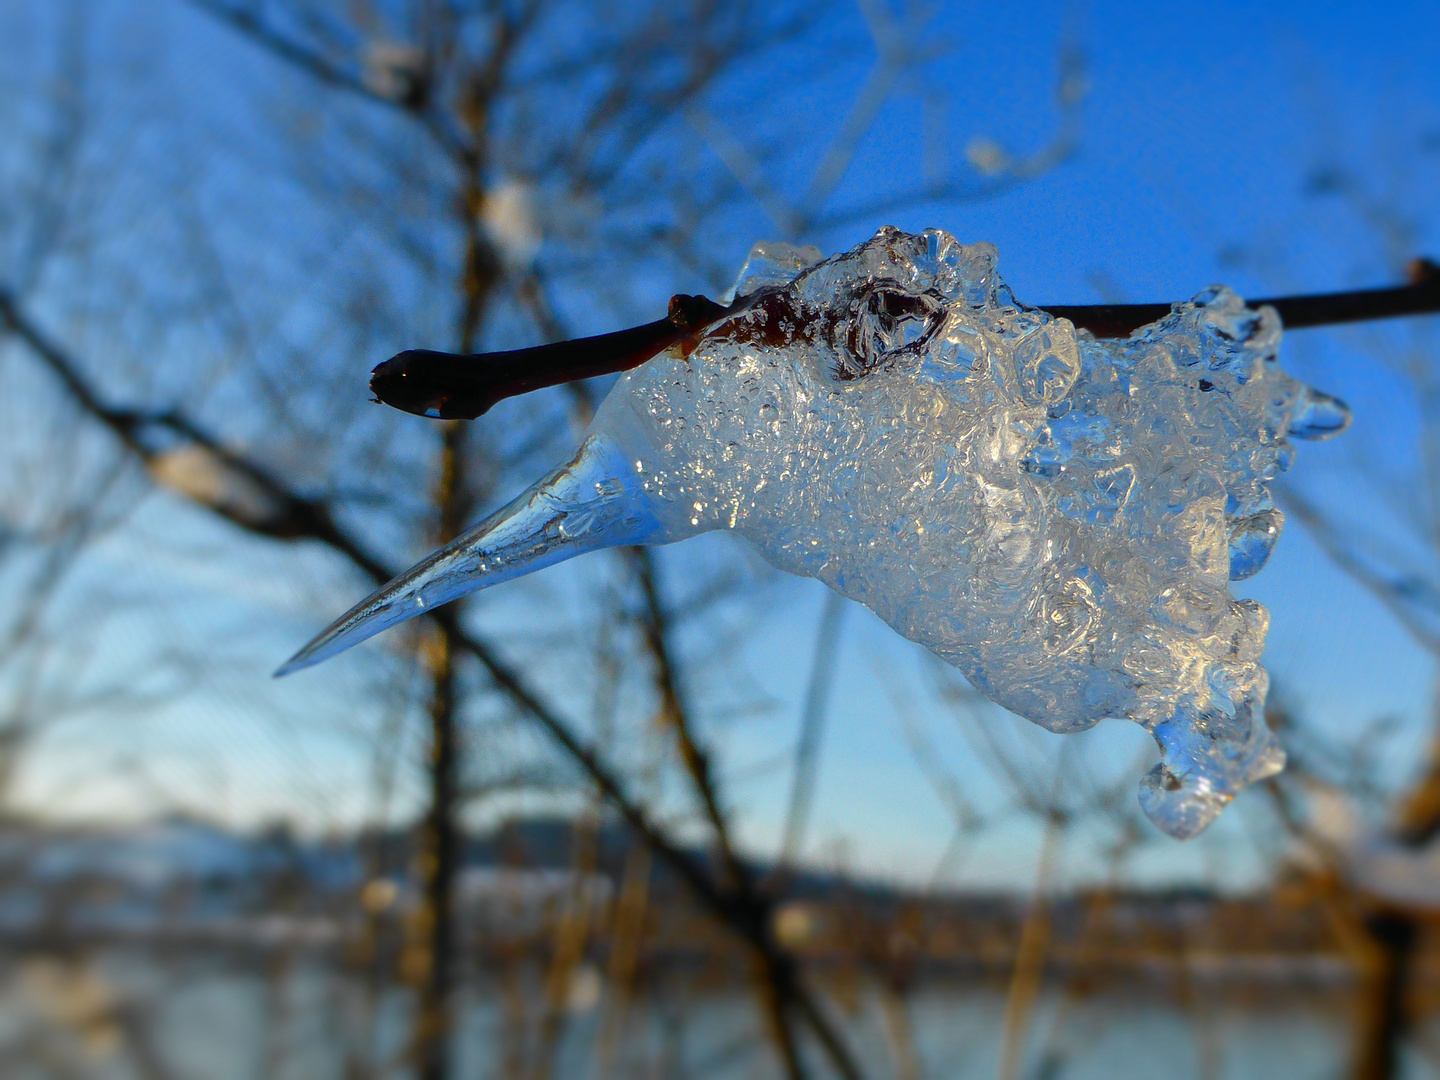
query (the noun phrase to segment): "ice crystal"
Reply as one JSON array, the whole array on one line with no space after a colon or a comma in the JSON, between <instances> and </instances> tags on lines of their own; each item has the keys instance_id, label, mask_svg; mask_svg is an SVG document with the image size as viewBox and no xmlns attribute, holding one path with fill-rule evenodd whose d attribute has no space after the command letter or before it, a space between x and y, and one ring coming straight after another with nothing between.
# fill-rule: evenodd
<instances>
[{"instance_id":1,"label":"ice crystal","mask_svg":"<svg viewBox=\"0 0 1440 1080\"><path fill-rule=\"evenodd\" d=\"M1200 832L1244 786L1281 770L1285 756L1263 720L1268 677L1259 663L1269 616L1260 604L1231 597L1228 582L1253 575L1269 557L1284 521L1267 488L1294 456L1288 438L1325 438L1348 422L1344 405L1292 379L1277 364L1281 327L1273 309L1251 310L1226 287L1210 288L1125 340L1102 340L1012 298L990 244L963 245L939 229L912 236L889 227L851 251L823 260L815 249L757 244L735 290L755 304L709 331L690 354L665 353L622 377L597 414L579 454L516 501L349 613L291 663L303 667L436 604L575 554L621 543L666 543L718 528L739 533L781 570L818 578L959 668L987 697L1054 732L1077 732L1106 717L1130 717L1155 735L1162 758L1141 783L1140 802L1155 824L1178 838Z\"/></svg>"}]
</instances>

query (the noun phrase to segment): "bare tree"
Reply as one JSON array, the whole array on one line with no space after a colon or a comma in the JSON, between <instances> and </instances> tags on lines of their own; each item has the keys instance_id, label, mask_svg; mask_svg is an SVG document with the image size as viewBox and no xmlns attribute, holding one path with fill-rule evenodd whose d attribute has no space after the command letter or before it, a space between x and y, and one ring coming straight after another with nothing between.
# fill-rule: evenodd
<instances>
[{"instance_id":1,"label":"bare tree","mask_svg":"<svg viewBox=\"0 0 1440 1080\"><path fill-rule=\"evenodd\" d=\"M848 166L894 93L934 58L925 13L863 4L869 42L846 35L821 7L799 4L361 3L199 1L155 8L175 40L224 68L224 85L174 73L124 76L136 112L114 106L115 58L153 65L156 45L106 12L14 16L34 41L62 41L54 116L39 124L41 149L26 151L33 209L0 224L12 249L0 274L0 322L9 332L9 362L60 400L96 462L153 480L226 521L234 544L321 545L356 578L384 581L412 550L447 539L538 461L554 457L594 405L590 385L513 404L484 425L430 427L368 408L355 392L366 361L417 343L466 350L559 337L631 318L664 287L721 288L742 249L730 237L770 232L807 239L910 202L988 197L1059 163L1074 145L1082 79L1075 54L1062 56L1055 141L1027 155L972 141L971 168L933 159L889 190L838 201ZM859 1076L861 1067L824 1001L771 926L776 897L741 852L698 693L705 669L682 648L676 622L700 617L727 577L678 590L654 553L632 550L605 572L610 585L583 608L586 625L603 628L632 710L650 710L655 725L613 724L618 705L587 672L595 663L570 640L502 641L491 624L506 612L487 601L436 614L371 681L420 686L429 744L420 876L425 903L407 963L419 1000L411 1056L421 1076L447 1076L457 943L454 893L466 796L537 753L512 738L467 755L470 740L518 719L544 733L580 790L600 796L749 953L762 1012L787 1075L807 1073L806 1037L838 1075ZM786 57L797 94L839 53L860 56L871 49L870 75L827 144L795 137L770 62ZM798 844L824 700L825 667L817 662L791 817ZM675 773L653 794L642 794L630 765L651 731L661 734ZM63 469L54 448L79 442L57 432L34 438L44 469ZM686 846L698 828L716 857L702 862ZM833 646L837 614L821 628L820 655ZM593 722L575 709L589 692L599 702ZM671 821L681 791L695 812ZM316 610L333 608L333 597L316 589ZM51 565L35 581L58 581Z\"/></svg>"}]
</instances>

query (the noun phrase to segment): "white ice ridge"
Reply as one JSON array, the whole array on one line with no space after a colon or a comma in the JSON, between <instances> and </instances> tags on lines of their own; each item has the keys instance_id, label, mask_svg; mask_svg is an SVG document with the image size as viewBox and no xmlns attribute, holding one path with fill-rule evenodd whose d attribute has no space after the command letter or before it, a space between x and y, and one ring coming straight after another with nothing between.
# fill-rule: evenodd
<instances>
[{"instance_id":1,"label":"white ice ridge","mask_svg":"<svg viewBox=\"0 0 1440 1080\"><path fill-rule=\"evenodd\" d=\"M1228 582L1251 576L1269 557L1283 521L1267 486L1294 458L1289 438L1322 439L1349 423L1345 405L1290 378L1277 364L1281 327L1273 308L1249 309L1229 288L1212 287L1124 340L1098 340L1067 321L1017 303L998 275L992 244L963 245L939 229L912 236L888 227L849 252L824 259L816 248L757 244L737 283L736 295L761 294L749 310L713 327L688 356L665 353L622 377L600 409L577 456L508 506L349 612L283 669L307 666L437 604L582 552L620 544L667 543L719 528L739 533L781 570L818 578L953 664L990 699L1054 732L1077 732L1106 717L1130 717L1155 735L1162 759L1141 782L1140 801L1152 821L1176 838L1196 835L1243 787L1282 769L1285 755L1263 720L1268 677L1259 663L1269 618L1261 604L1232 598Z\"/></svg>"}]
</instances>

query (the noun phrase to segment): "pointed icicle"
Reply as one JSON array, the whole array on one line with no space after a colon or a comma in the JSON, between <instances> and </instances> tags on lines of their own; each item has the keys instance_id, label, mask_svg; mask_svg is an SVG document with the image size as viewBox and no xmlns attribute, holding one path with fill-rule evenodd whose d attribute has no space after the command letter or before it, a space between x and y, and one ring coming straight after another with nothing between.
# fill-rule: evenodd
<instances>
[{"instance_id":1,"label":"pointed icicle","mask_svg":"<svg viewBox=\"0 0 1440 1080\"><path fill-rule=\"evenodd\" d=\"M617 446L603 435L590 435L572 461L550 473L522 495L352 608L276 671L276 678L312 666L382 631L463 596L590 551L613 546L654 542L659 526Z\"/></svg>"}]
</instances>

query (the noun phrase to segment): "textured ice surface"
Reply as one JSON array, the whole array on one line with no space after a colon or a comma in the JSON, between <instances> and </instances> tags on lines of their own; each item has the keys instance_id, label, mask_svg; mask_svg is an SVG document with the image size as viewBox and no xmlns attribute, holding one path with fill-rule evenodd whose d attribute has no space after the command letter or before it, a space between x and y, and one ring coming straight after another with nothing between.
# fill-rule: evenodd
<instances>
[{"instance_id":1,"label":"textured ice surface","mask_svg":"<svg viewBox=\"0 0 1440 1080\"><path fill-rule=\"evenodd\" d=\"M1178 838L1196 834L1246 785L1281 770L1285 756L1263 720L1267 675L1259 663L1269 616L1259 603L1231 598L1228 582L1252 575L1268 559L1283 522L1267 485L1293 458L1288 438L1321 438L1345 427L1345 406L1287 376L1276 362L1282 327L1272 309L1250 310L1227 288L1211 288L1125 340L1098 340L1061 319L1018 305L997 274L993 245L964 245L937 229L913 236L888 228L849 252L823 260L817 250L759 244L736 285L737 296L763 291L753 308L711 329L690 355L664 354L624 376L603 404L577 457L508 507L350 613L296 660L311 663L437 603L573 554L614 544L668 542L717 528L740 533L781 569L821 579L959 668L986 696L1054 732L1076 732L1105 717L1130 717L1155 735L1162 760L1141 782L1141 805L1156 824Z\"/></svg>"}]
</instances>

